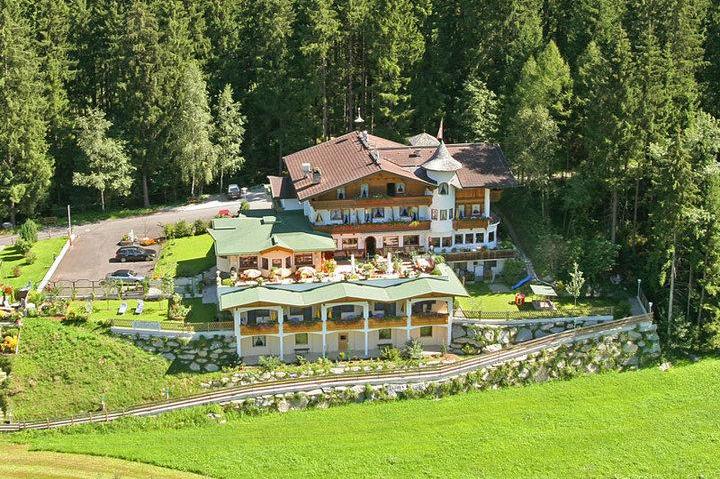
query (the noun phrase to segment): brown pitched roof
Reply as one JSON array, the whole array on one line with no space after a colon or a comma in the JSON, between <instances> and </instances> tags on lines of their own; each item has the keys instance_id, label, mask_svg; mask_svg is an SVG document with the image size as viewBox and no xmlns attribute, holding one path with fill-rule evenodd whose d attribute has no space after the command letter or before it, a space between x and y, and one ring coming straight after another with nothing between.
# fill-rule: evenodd
<instances>
[{"instance_id":1,"label":"brown pitched roof","mask_svg":"<svg viewBox=\"0 0 720 479\"><path fill-rule=\"evenodd\" d=\"M284 199L295 198L296 194L292 182L289 177L285 176L280 177L278 176L268 176L270 184L272 199Z\"/></svg>"},{"instance_id":2,"label":"brown pitched roof","mask_svg":"<svg viewBox=\"0 0 720 479\"><path fill-rule=\"evenodd\" d=\"M288 188L292 187L301 201L380 171L386 171L413 180L432 183L421 165L431 159L437 148L433 146L426 147L408 146L372 135L366 134L366 140L359 132L353 132L283 157L289 175ZM478 187L499 188L515 186L516 183L499 146L487 144L458 144L446 145L449 152L463 167L456 172L462 187ZM320 181L313 184L313 174L305 175L302 170L302 163L310 163L312 170L320 170ZM271 187L275 198L275 190L271 178ZM277 192L282 191L282 185L278 185Z\"/></svg>"}]
</instances>

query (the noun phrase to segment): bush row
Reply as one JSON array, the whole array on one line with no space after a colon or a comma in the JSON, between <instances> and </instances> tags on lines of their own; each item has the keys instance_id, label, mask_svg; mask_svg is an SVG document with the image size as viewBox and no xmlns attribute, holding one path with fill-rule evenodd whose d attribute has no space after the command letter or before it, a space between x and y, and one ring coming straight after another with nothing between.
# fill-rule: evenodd
<instances>
[{"instance_id":1,"label":"bush row","mask_svg":"<svg viewBox=\"0 0 720 479\"><path fill-rule=\"evenodd\" d=\"M211 225L212 222L198 219L192 223L182 220L176 223L170 223L163 226L164 235L166 239L170 239L186 237L197 235L201 235L207 232L207 230Z\"/></svg>"}]
</instances>

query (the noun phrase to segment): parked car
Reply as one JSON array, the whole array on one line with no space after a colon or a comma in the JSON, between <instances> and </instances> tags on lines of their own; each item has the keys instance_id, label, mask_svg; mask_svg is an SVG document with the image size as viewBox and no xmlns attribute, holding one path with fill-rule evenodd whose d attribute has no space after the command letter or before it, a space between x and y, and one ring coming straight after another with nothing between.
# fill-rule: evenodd
<instances>
[{"instance_id":1,"label":"parked car","mask_svg":"<svg viewBox=\"0 0 720 479\"><path fill-rule=\"evenodd\" d=\"M116 253L115 259L120 262L135 261L149 261L154 260L156 256L156 252L151 249L143 248L136 246L128 246L119 248Z\"/></svg>"},{"instance_id":2,"label":"parked car","mask_svg":"<svg viewBox=\"0 0 720 479\"><path fill-rule=\"evenodd\" d=\"M241 196L241 190L237 184L230 184L228 187L227 195L229 199L234 200L239 199Z\"/></svg>"},{"instance_id":3,"label":"parked car","mask_svg":"<svg viewBox=\"0 0 720 479\"><path fill-rule=\"evenodd\" d=\"M145 277L131 270L125 269L120 269L106 275L106 281L119 281L127 283L141 282L144 281Z\"/></svg>"}]
</instances>

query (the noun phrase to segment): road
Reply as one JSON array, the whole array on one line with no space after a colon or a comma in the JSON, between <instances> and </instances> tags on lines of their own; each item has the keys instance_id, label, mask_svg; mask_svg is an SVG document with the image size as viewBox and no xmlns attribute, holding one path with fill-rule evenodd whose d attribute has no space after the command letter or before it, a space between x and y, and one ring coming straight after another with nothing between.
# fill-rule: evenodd
<instances>
[{"instance_id":1,"label":"road","mask_svg":"<svg viewBox=\"0 0 720 479\"><path fill-rule=\"evenodd\" d=\"M200 219L207 220L213 218L221 209L228 209L233 213L239 209L240 201L225 201L217 199L200 204L180 206L159 211L150 215L109 220L77 227L73 230L77 237L53 276L52 281L67 280L89 280L96 281L104 279L107 274L121 268L128 268L145 275L151 272L154 262L142 262L123 264L109 261L116 255L117 244L124 234L128 234L132 230L136 236L158 237L162 235L162 225L183 220L190 222ZM262 209L272 207L266 192L256 189L246 195L252 209ZM52 229L44 232L40 237L61 236L67 234L65 229Z\"/></svg>"}]
</instances>

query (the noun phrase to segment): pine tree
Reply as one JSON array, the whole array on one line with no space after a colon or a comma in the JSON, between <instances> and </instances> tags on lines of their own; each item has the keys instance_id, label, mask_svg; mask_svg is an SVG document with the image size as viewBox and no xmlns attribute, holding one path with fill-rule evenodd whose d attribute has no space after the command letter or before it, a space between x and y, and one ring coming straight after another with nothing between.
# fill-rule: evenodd
<instances>
[{"instance_id":1,"label":"pine tree","mask_svg":"<svg viewBox=\"0 0 720 479\"><path fill-rule=\"evenodd\" d=\"M235 173L243 167L245 160L241 152L241 147L245 131L244 124L245 120L241 112L239 103L234 101L232 87L228 84L219 95L216 109L215 122L215 142L217 146L217 166L219 175L220 191L223 191L225 175Z\"/></svg>"},{"instance_id":2,"label":"pine tree","mask_svg":"<svg viewBox=\"0 0 720 479\"><path fill-rule=\"evenodd\" d=\"M24 17L20 0L8 0L3 3L0 12L0 203L15 224L17 212L31 213L46 196L53 169L53 160L48 154L48 146L46 141L47 125L45 118L47 104L43 88L43 78L30 25Z\"/></svg>"},{"instance_id":3,"label":"pine tree","mask_svg":"<svg viewBox=\"0 0 720 479\"><path fill-rule=\"evenodd\" d=\"M108 130L112 125L105 117L105 113L97 109L90 109L87 114L77 119L77 141L79 149L83 152L87 159L88 172L75 172L73 176L73 184L97 189L100 194L102 212L105 211L106 193L110 192L123 196L129 196L133 180L132 175L134 170L124 150L124 142L108 137Z\"/></svg>"}]
</instances>

